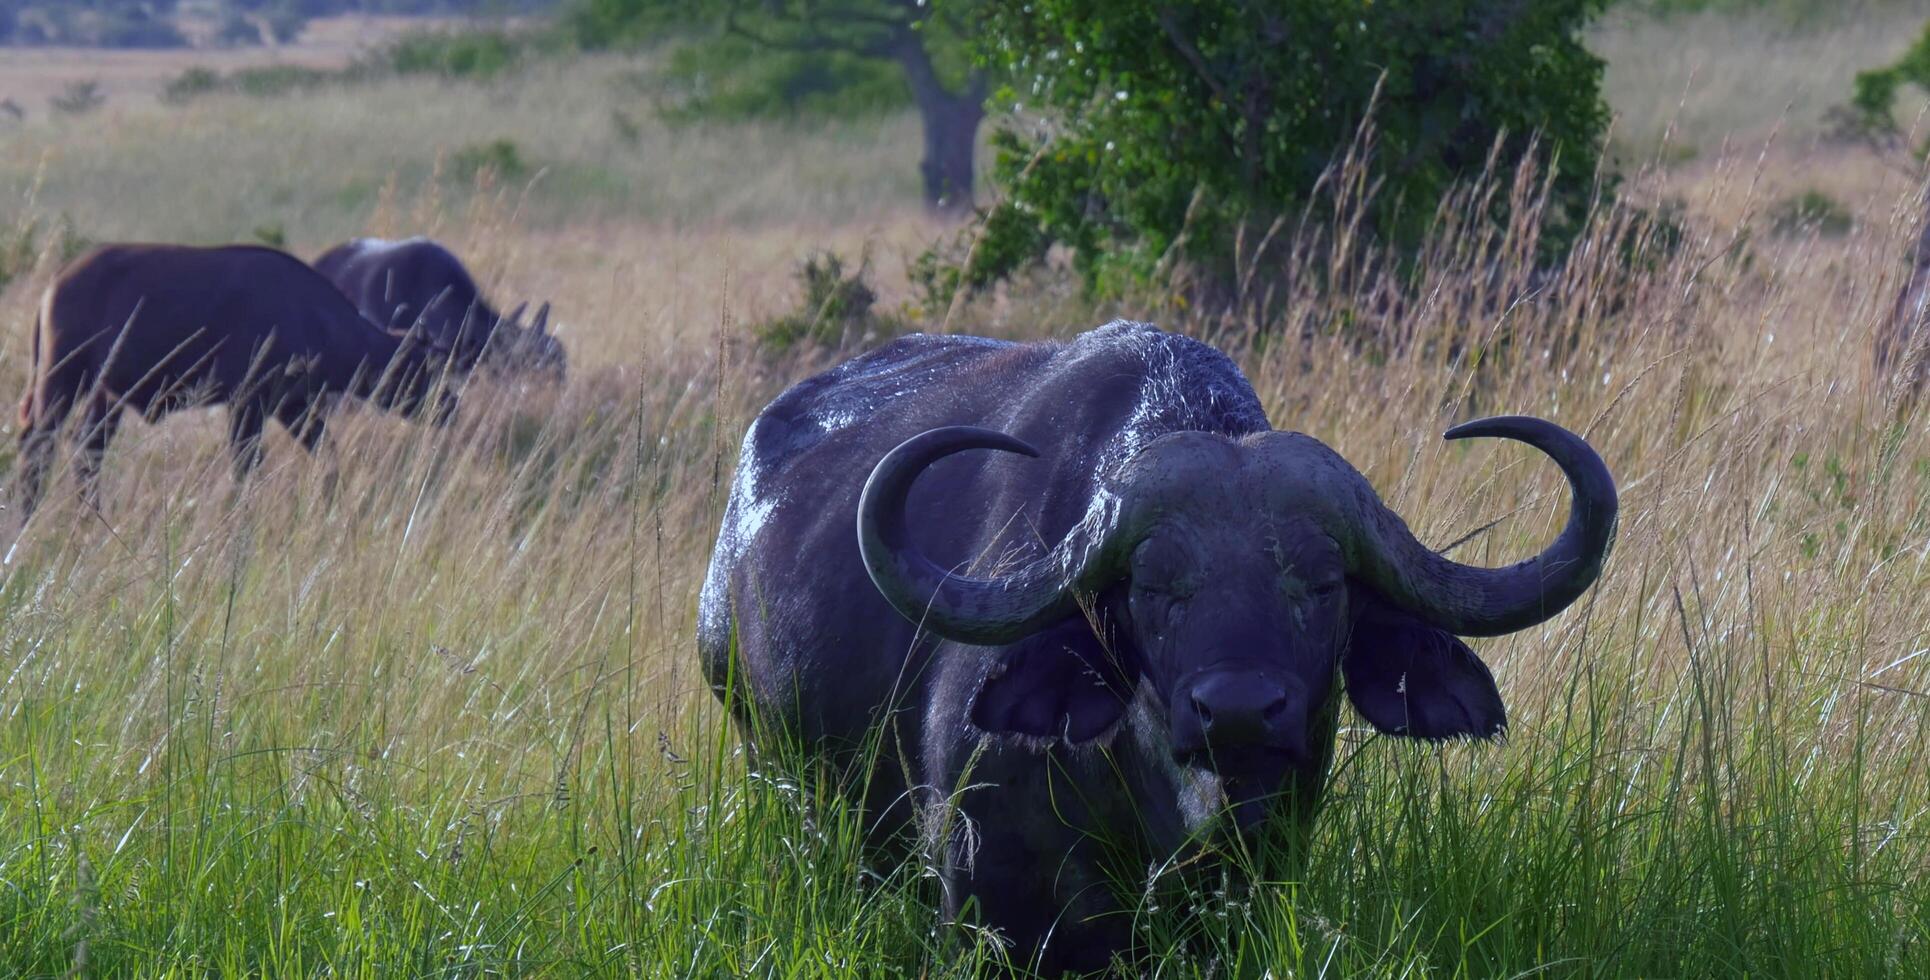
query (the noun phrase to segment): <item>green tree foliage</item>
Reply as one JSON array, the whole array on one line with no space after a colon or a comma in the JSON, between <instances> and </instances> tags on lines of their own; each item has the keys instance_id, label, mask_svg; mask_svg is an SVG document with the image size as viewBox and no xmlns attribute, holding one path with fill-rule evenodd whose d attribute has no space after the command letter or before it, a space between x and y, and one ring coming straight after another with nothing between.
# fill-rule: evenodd
<instances>
[{"instance_id":1,"label":"green tree foliage","mask_svg":"<svg viewBox=\"0 0 1930 980\"><path fill-rule=\"evenodd\" d=\"M1849 118L1845 120L1850 128L1878 142L1895 140L1899 134L1894 108L1899 89L1908 84L1930 90L1930 24L1926 24L1924 32L1898 60L1889 65L1861 72L1854 79Z\"/></svg>"},{"instance_id":2,"label":"green tree foliage","mask_svg":"<svg viewBox=\"0 0 1930 980\"><path fill-rule=\"evenodd\" d=\"M186 42L173 24L176 0L0 0L0 43L43 44L123 48L163 48L179 46Z\"/></svg>"},{"instance_id":3,"label":"green tree foliage","mask_svg":"<svg viewBox=\"0 0 1930 980\"><path fill-rule=\"evenodd\" d=\"M596 50L637 46L657 42L670 33L707 23L714 15L712 4L699 0L689 3L680 3L673 0L576 0L566 10L564 20L579 44L586 49Z\"/></svg>"},{"instance_id":4,"label":"green tree foliage","mask_svg":"<svg viewBox=\"0 0 1930 980\"><path fill-rule=\"evenodd\" d=\"M902 111L913 104L904 73L892 62L839 52L764 51L755 42L728 35L699 43L677 45L661 63L654 86L658 112L667 119L679 122L852 117Z\"/></svg>"},{"instance_id":5,"label":"green tree foliage","mask_svg":"<svg viewBox=\"0 0 1930 980\"><path fill-rule=\"evenodd\" d=\"M1558 246L1590 200L1608 114L1600 92L1602 62L1583 48L1577 34L1606 0L1199 0L1187 3L1103 0L982 0L982 55L1016 78L1007 101L1043 114L1050 128L1041 136L1011 126L995 134L996 172L1010 191L973 252L972 268L949 275L977 283L1005 274L1054 242L1071 245L1089 286L1143 277L1172 249L1198 268L1225 273L1237 229L1316 205L1323 174L1355 142L1371 112L1369 237L1394 246L1418 241L1442 195L1495 160L1502 167L1533 154L1551 175L1551 240Z\"/></svg>"}]
</instances>

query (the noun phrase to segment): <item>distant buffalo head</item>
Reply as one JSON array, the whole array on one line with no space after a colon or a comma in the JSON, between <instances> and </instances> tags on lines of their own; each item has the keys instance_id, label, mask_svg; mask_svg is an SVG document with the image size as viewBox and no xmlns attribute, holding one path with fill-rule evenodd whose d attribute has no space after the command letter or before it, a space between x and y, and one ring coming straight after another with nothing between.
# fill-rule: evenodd
<instances>
[{"instance_id":1,"label":"distant buffalo head","mask_svg":"<svg viewBox=\"0 0 1930 980\"><path fill-rule=\"evenodd\" d=\"M1236 440L1202 433L1176 433L1152 442L1102 483L1084 519L1044 557L995 578L971 578L939 567L911 546L906 497L919 473L944 456L979 447L1037 456L1024 442L990 430L960 426L929 431L902 444L878 463L865 488L858 516L860 548L875 586L896 609L937 636L967 644L1012 645L973 698L969 718L983 731L1084 740L1113 728L1144 685L1151 685L1174 764L1216 775L1241 827L1257 822L1295 774L1323 773L1335 729L1337 675L1359 713L1382 731L1421 738L1492 737L1505 730L1505 713L1490 672L1456 636L1500 635L1544 621L1572 602L1598 577L1613 538L1617 506L1613 481L1597 455L1579 437L1542 420L1509 416L1449 429L1448 439L1490 435L1524 441L1552 457L1568 476L1574 495L1568 526L1543 554L1509 568L1491 569L1457 564L1421 544L1356 469L1322 443L1299 433L1268 432ZM1098 628L1091 641L1044 646L1017 642L1070 621Z\"/></svg>"},{"instance_id":2,"label":"distant buffalo head","mask_svg":"<svg viewBox=\"0 0 1930 980\"><path fill-rule=\"evenodd\" d=\"M507 373L533 373L559 385L564 382L567 370L567 355L561 343L548 329L550 303L541 304L532 320L525 324L523 318L528 304L521 304L508 315L497 319L493 330L488 332L487 347L483 354L484 362L499 366Z\"/></svg>"},{"instance_id":3,"label":"distant buffalo head","mask_svg":"<svg viewBox=\"0 0 1930 980\"><path fill-rule=\"evenodd\" d=\"M455 301L453 288L447 288L415 315L415 326L443 325L430 333L448 341L455 349L462 367L480 367L504 377L534 374L558 385L564 382L567 369L567 354L559 339L548 330L550 303L542 303L533 319L526 324L523 319L528 303L520 304L509 315L501 315L479 300L466 307L459 320L445 313ZM389 330L397 333L409 327L407 307L399 308Z\"/></svg>"}]
</instances>

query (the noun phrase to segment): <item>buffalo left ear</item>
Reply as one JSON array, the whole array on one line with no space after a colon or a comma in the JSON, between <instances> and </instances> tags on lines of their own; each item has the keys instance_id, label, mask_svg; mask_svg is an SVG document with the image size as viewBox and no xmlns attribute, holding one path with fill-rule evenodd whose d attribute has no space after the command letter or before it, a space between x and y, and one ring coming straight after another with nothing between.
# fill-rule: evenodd
<instances>
[{"instance_id":1,"label":"buffalo left ear","mask_svg":"<svg viewBox=\"0 0 1930 980\"><path fill-rule=\"evenodd\" d=\"M1124 665L1102 645L1084 616L1076 615L1006 648L976 693L968 710L972 724L985 732L1065 739L1074 742L1088 741L1109 731L1123 716L1137 683L1138 668Z\"/></svg>"},{"instance_id":2,"label":"buffalo left ear","mask_svg":"<svg viewBox=\"0 0 1930 980\"><path fill-rule=\"evenodd\" d=\"M1489 669L1461 639L1398 610L1367 589L1356 587L1352 593L1359 610L1341 665L1349 698L1359 713L1382 732L1425 739L1494 738L1506 730L1505 708Z\"/></svg>"}]
</instances>

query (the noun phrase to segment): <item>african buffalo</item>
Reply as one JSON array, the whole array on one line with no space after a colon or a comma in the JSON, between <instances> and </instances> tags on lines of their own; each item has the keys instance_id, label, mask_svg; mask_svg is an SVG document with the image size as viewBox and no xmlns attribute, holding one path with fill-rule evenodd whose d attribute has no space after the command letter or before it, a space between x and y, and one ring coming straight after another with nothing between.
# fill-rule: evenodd
<instances>
[{"instance_id":1,"label":"african buffalo","mask_svg":"<svg viewBox=\"0 0 1930 980\"><path fill-rule=\"evenodd\" d=\"M1927 220L1912 253L1911 271L1900 291L1889 318L1879 325L1875 345L1875 361L1879 375L1886 379L1893 377L1906 392L1915 391L1930 382L1930 220Z\"/></svg>"},{"instance_id":2,"label":"african buffalo","mask_svg":"<svg viewBox=\"0 0 1930 980\"><path fill-rule=\"evenodd\" d=\"M317 259L314 266L357 305L365 317L396 330L416 323L432 338L457 350L459 367L466 371L476 366L504 374L536 372L561 383L566 371L566 354L560 342L547 331L549 304L543 304L528 327L521 325L522 305L505 318L487 303L469 272L455 255L434 240L418 237L394 242L370 238L356 239L334 246Z\"/></svg>"},{"instance_id":3,"label":"african buffalo","mask_svg":"<svg viewBox=\"0 0 1930 980\"><path fill-rule=\"evenodd\" d=\"M1215 348L1123 320L1060 344L914 335L799 383L766 407L748 431L700 603L699 646L707 679L749 732L775 735L838 767L871 763L866 805L887 835L916 821L937 853L948 916L972 905L1044 971L1101 968L1131 941L1114 883L1173 853L1195 832L1257 833L1263 819L1303 834L1322 789L1337 732L1337 674L1357 712L1381 731L1424 739L1491 738L1505 730L1504 707L1488 669L1459 638L1517 632L1558 614L1599 577L1614 534L1618 499L1609 473L1584 440L1546 421L1514 416L1451 428L1448 438L1488 436L1522 440L1552 457L1575 494L1567 528L1542 555L1503 570L1458 565L1421 544L1354 467L1312 436L1273 430L1247 379Z\"/></svg>"},{"instance_id":4,"label":"african buffalo","mask_svg":"<svg viewBox=\"0 0 1930 980\"><path fill-rule=\"evenodd\" d=\"M131 408L151 421L180 408L226 403L230 409L230 436L237 479L258 465L264 419L274 417L311 451L323 440L326 413L337 395L348 394L413 417L428 410L439 425L454 411L456 397L440 380L450 352L414 336L393 334L365 320L330 283L301 261L281 251L255 246L199 247L112 243L89 250L63 269L43 295L33 334L31 381L21 406L19 485L22 510L34 510L60 428L74 408L83 408L78 465L83 491L93 499L100 460L115 433L123 410Z\"/></svg>"}]
</instances>

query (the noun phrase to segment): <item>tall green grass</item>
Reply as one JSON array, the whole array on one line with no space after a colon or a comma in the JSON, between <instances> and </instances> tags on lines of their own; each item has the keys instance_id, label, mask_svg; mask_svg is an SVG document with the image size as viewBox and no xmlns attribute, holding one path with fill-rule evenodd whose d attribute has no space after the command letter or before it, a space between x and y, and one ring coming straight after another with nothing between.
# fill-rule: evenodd
<instances>
[{"instance_id":1,"label":"tall green grass","mask_svg":"<svg viewBox=\"0 0 1930 980\"><path fill-rule=\"evenodd\" d=\"M694 598L744 422L805 364L748 357L736 322L633 332L682 299L614 291L577 298L573 348L633 352L619 367L577 360L566 390L472 389L458 427L432 432L361 410L337 418L332 451L312 460L278 437L259 480L232 487L211 420L131 427L108 459L105 511L57 502L21 531L0 568L0 972L12 975L972 976L1008 956L995 935L940 919L927 863L866 857L861 816L781 757L751 764L695 667ZM1552 282L1528 285L1526 227L1496 238L1446 213L1417 283L1339 264L1227 319L1174 323L1216 339L1241 360L1279 426L1315 433L1354 460L1428 541L1448 541L1503 517L1455 555L1496 565L1538 548L1566 513L1560 479L1525 449L1440 443L1444 424L1483 411L1534 411L1587 433L1620 478L1624 525L1603 583L1546 626L1479 644L1509 703L1513 729L1503 744L1417 746L1346 727L1327 803L1304 866L1206 843L1230 873L1200 876L1192 852L1124 888L1139 939L1125 967L1154 976L1930 976L1930 431L1923 408L1867 368L1867 332L1889 308L1916 203L1838 237L1746 235L1767 210L1759 199L1739 226L1689 219L1677 252L1644 251L1642 223L1608 212ZM965 302L958 322L1009 334L1062 334L1098 314L1059 304L1015 324L1009 295ZM1302 262L1322 251L1305 242L1265 261ZM1534 194L1530 173L1496 192Z\"/></svg>"},{"instance_id":2,"label":"tall green grass","mask_svg":"<svg viewBox=\"0 0 1930 980\"><path fill-rule=\"evenodd\" d=\"M860 816L792 759L750 760L696 669L693 609L740 434L753 412L822 355L756 356L747 321L791 302L791 269L809 247L879 239L880 272L922 245L906 119L817 128L609 128L610 93L634 96L631 61L531 65L511 87L405 79L264 101L225 95L104 125L36 121L0 145L0 196L45 227L63 212L92 237L227 239L279 220L307 247L358 232L441 235L497 284L555 300L573 375L564 391L477 387L450 431L426 431L363 409L336 418L331 450L312 460L278 435L255 482L231 485L217 417L126 426L106 462L105 509L84 509L61 488L28 527L0 510L0 976L974 976L1007 956L995 935L941 920L927 863L865 856ZM1467 541L1457 559L1500 565L1539 549L1566 515L1566 488L1538 455L1515 446L1442 444L1439 431L1477 413L1534 412L1587 434L1621 481L1624 523L1603 583L1551 624L1475 646L1496 672L1513 724L1502 744L1426 746L1375 736L1347 719L1329 796L1304 866L1214 845L1229 874L1200 876L1191 851L1124 888L1138 936L1128 968L1157 977L1930 976L1930 409L1869 368L1869 338L1893 302L1924 207L1910 179L1863 188L1844 234L1770 233L1777 180L1754 155L1706 160L1688 189L1674 252L1629 212L1605 212L1552 280L1530 275L1531 235L1482 233L1447 209L1413 282L1329 246L1347 226L1286 232L1255 259L1254 293L1212 321L1156 297L1111 310L1035 282L957 302L942 325L1010 337L1060 336L1125 312L1214 339L1240 360L1278 427L1316 434L1354 461L1428 542ZM42 235L8 259L0 388L24 384L24 333L59 246ZM508 139L531 166L534 189L471 195L440 180L436 159ZM1681 178L1636 175L1624 200L1684 191ZM1529 173L1465 196L1536 193ZM0 485L11 481L12 430L0 432Z\"/></svg>"}]
</instances>

